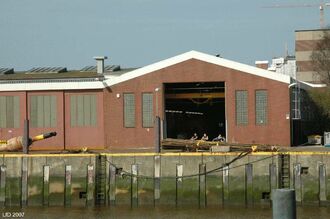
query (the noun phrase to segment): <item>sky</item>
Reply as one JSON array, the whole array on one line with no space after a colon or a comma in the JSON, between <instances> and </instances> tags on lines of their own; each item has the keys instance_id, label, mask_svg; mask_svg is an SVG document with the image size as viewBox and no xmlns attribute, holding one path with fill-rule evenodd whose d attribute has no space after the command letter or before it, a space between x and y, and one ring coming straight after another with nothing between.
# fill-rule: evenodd
<instances>
[{"instance_id":1,"label":"sky","mask_svg":"<svg viewBox=\"0 0 330 219\"><path fill-rule=\"evenodd\" d=\"M107 56L106 65L119 65L123 68L142 67L182 53L194 50L210 54L219 54L224 58L252 65L257 60L267 60L284 55L286 44L290 55L294 55L294 44L295 30L310 29L318 29L320 25L320 14L318 6L321 0L206 0L200 1L192 0L24 0L0 0L0 68L13 68L18 71L27 70L33 67L66 67L70 69L80 69L88 65L95 65L94 56ZM283 5L292 5L315 4L315 7L274 8L264 8L264 6ZM330 24L330 7L326 7L325 12L326 25Z\"/></svg>"}]
</instances>

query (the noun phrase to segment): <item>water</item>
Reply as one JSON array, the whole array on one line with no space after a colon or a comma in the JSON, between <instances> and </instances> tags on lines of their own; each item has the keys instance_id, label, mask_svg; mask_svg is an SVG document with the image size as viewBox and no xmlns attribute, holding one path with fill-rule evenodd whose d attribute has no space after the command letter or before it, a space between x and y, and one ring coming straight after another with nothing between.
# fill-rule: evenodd
<instances>
[{"instance_id":1,"label":"water","mask_svg":"<svg viewBox=\"0 0 330 219\"><path fill-rule=\"evenodd\" d=\"M18 208L3 208L1 214L1 218L13 218L14 215L17 218L46 219L60 219L64 218L76 219L74 218L89 219L121 218L138 219L152 218L163 219L199 219L205 218L210 219L214 218L231 219L238 219L242 218L247 219L267 219L272 218L272 213L271 208L265 207L267 208L224 207L209 207L201 209L190 207L179 208L171 207L142 207L134 208L120 206L116 207L108 207L86 208L78 208L74 207L70 208L56 207L30 207L22 209ZM308 219L313 218L322 219L326 219L330 218L330 207L297 207L297 219Z\"/></svg>"}]
</instances>

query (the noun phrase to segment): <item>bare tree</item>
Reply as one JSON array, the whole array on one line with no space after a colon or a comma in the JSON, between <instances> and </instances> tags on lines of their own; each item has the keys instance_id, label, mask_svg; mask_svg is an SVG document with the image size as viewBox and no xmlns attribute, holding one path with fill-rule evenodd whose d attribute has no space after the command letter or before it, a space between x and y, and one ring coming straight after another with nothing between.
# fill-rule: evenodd
<instances>
[{"instance_id":1,"label":"bare tree","mask_svg":"<svg viewBox=\"0 0 330 219\"><path fill-rule=\"evenodd\" d=\"M330 83L330 32L329 30L324 31L324 34L323 39L318 42L311 56L312 62L312 64L314 71L318 73L320 78L320 82L327 84L329 87Z\"/></svg>"},{"instance_id":2,"label":"bare tree","mask_svg":"<svg viewBox=\"0 0 330 219\"><path fill-rule=\"evenodd\" d=\"M315 105L315 109L314 116L315 121L314 122L317 126L315 130L319 129L320 135L324 131L330 131L330 29L324 31L323 39L319 41L316 45L314 50L311 55L313 70L318 73L320 82L326 84L327 87L319 89L313 89L308 92L311 98Z\"/></svg>"}]
</instances>

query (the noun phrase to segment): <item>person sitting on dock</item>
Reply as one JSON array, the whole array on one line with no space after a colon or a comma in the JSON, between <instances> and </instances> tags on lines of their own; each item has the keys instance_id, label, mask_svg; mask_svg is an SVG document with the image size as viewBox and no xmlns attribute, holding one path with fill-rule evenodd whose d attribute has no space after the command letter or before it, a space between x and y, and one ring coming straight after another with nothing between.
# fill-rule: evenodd
<instances>
[{"instance_id":1,"label":"person sitting on dock","mask_svg":"<svg viewBox=\"0 0 330 219\"><path fill-rule=\"evenodd\" d=\"M225 140L224 136L223 138L221 134L220 133L217 137L212 140L213 141L217 141L224 142Z\"/></svg>"},{"instance_id":2,"label":"person sitting on dock","mask_svg":"<svg viewBox=\"0 0 330 219\"><path fill-rule=\"evenodd\" d=\"M194 133L190 140L197 140L198 138L198 137L197 133Z\"/></svg>"},{"instance_id":3,"label":"person sitting on dock","mask_svg":"<svg viewBox=\"0 0 330 219\"><path fill-rule=\"evenodd\" d=\"M209 141L207 140L209 139L206 133L204 133L201 139L201 140L205 141Z\"/></svg>"}]
</instances>

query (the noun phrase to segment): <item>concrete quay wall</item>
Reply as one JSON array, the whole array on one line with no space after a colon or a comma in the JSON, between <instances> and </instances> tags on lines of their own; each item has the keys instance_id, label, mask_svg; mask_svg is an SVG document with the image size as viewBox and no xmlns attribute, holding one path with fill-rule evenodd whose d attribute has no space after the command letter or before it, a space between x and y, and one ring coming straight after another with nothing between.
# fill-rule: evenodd
<instances>
[{"instance_id":1,"label":"concrete quay wall","mask_svg":"<svg viewBox=\"0 0 330 219\"><path fill-rule=\"evenodd\" d=\"M160 154L148 153L124 154L33 154L29 155L15 154L3 154L0 158L0 205L5 206L92 206L96 204L107 205L129 205L133 207L143 205L171 205L176 206L195 205L200 207L222 205L240 205L244 206L263 205L270 205L272 189L281 187L281 158L278 153L261 152L249 154L238 159L241 153L164 153ZM329 205L330 195L330 176L327 170L330 166L330 152L292 152L286 154L290 157L288 167L289 187L296 189L296 200L298 205Z\"/></svg>"}]
</instances>

